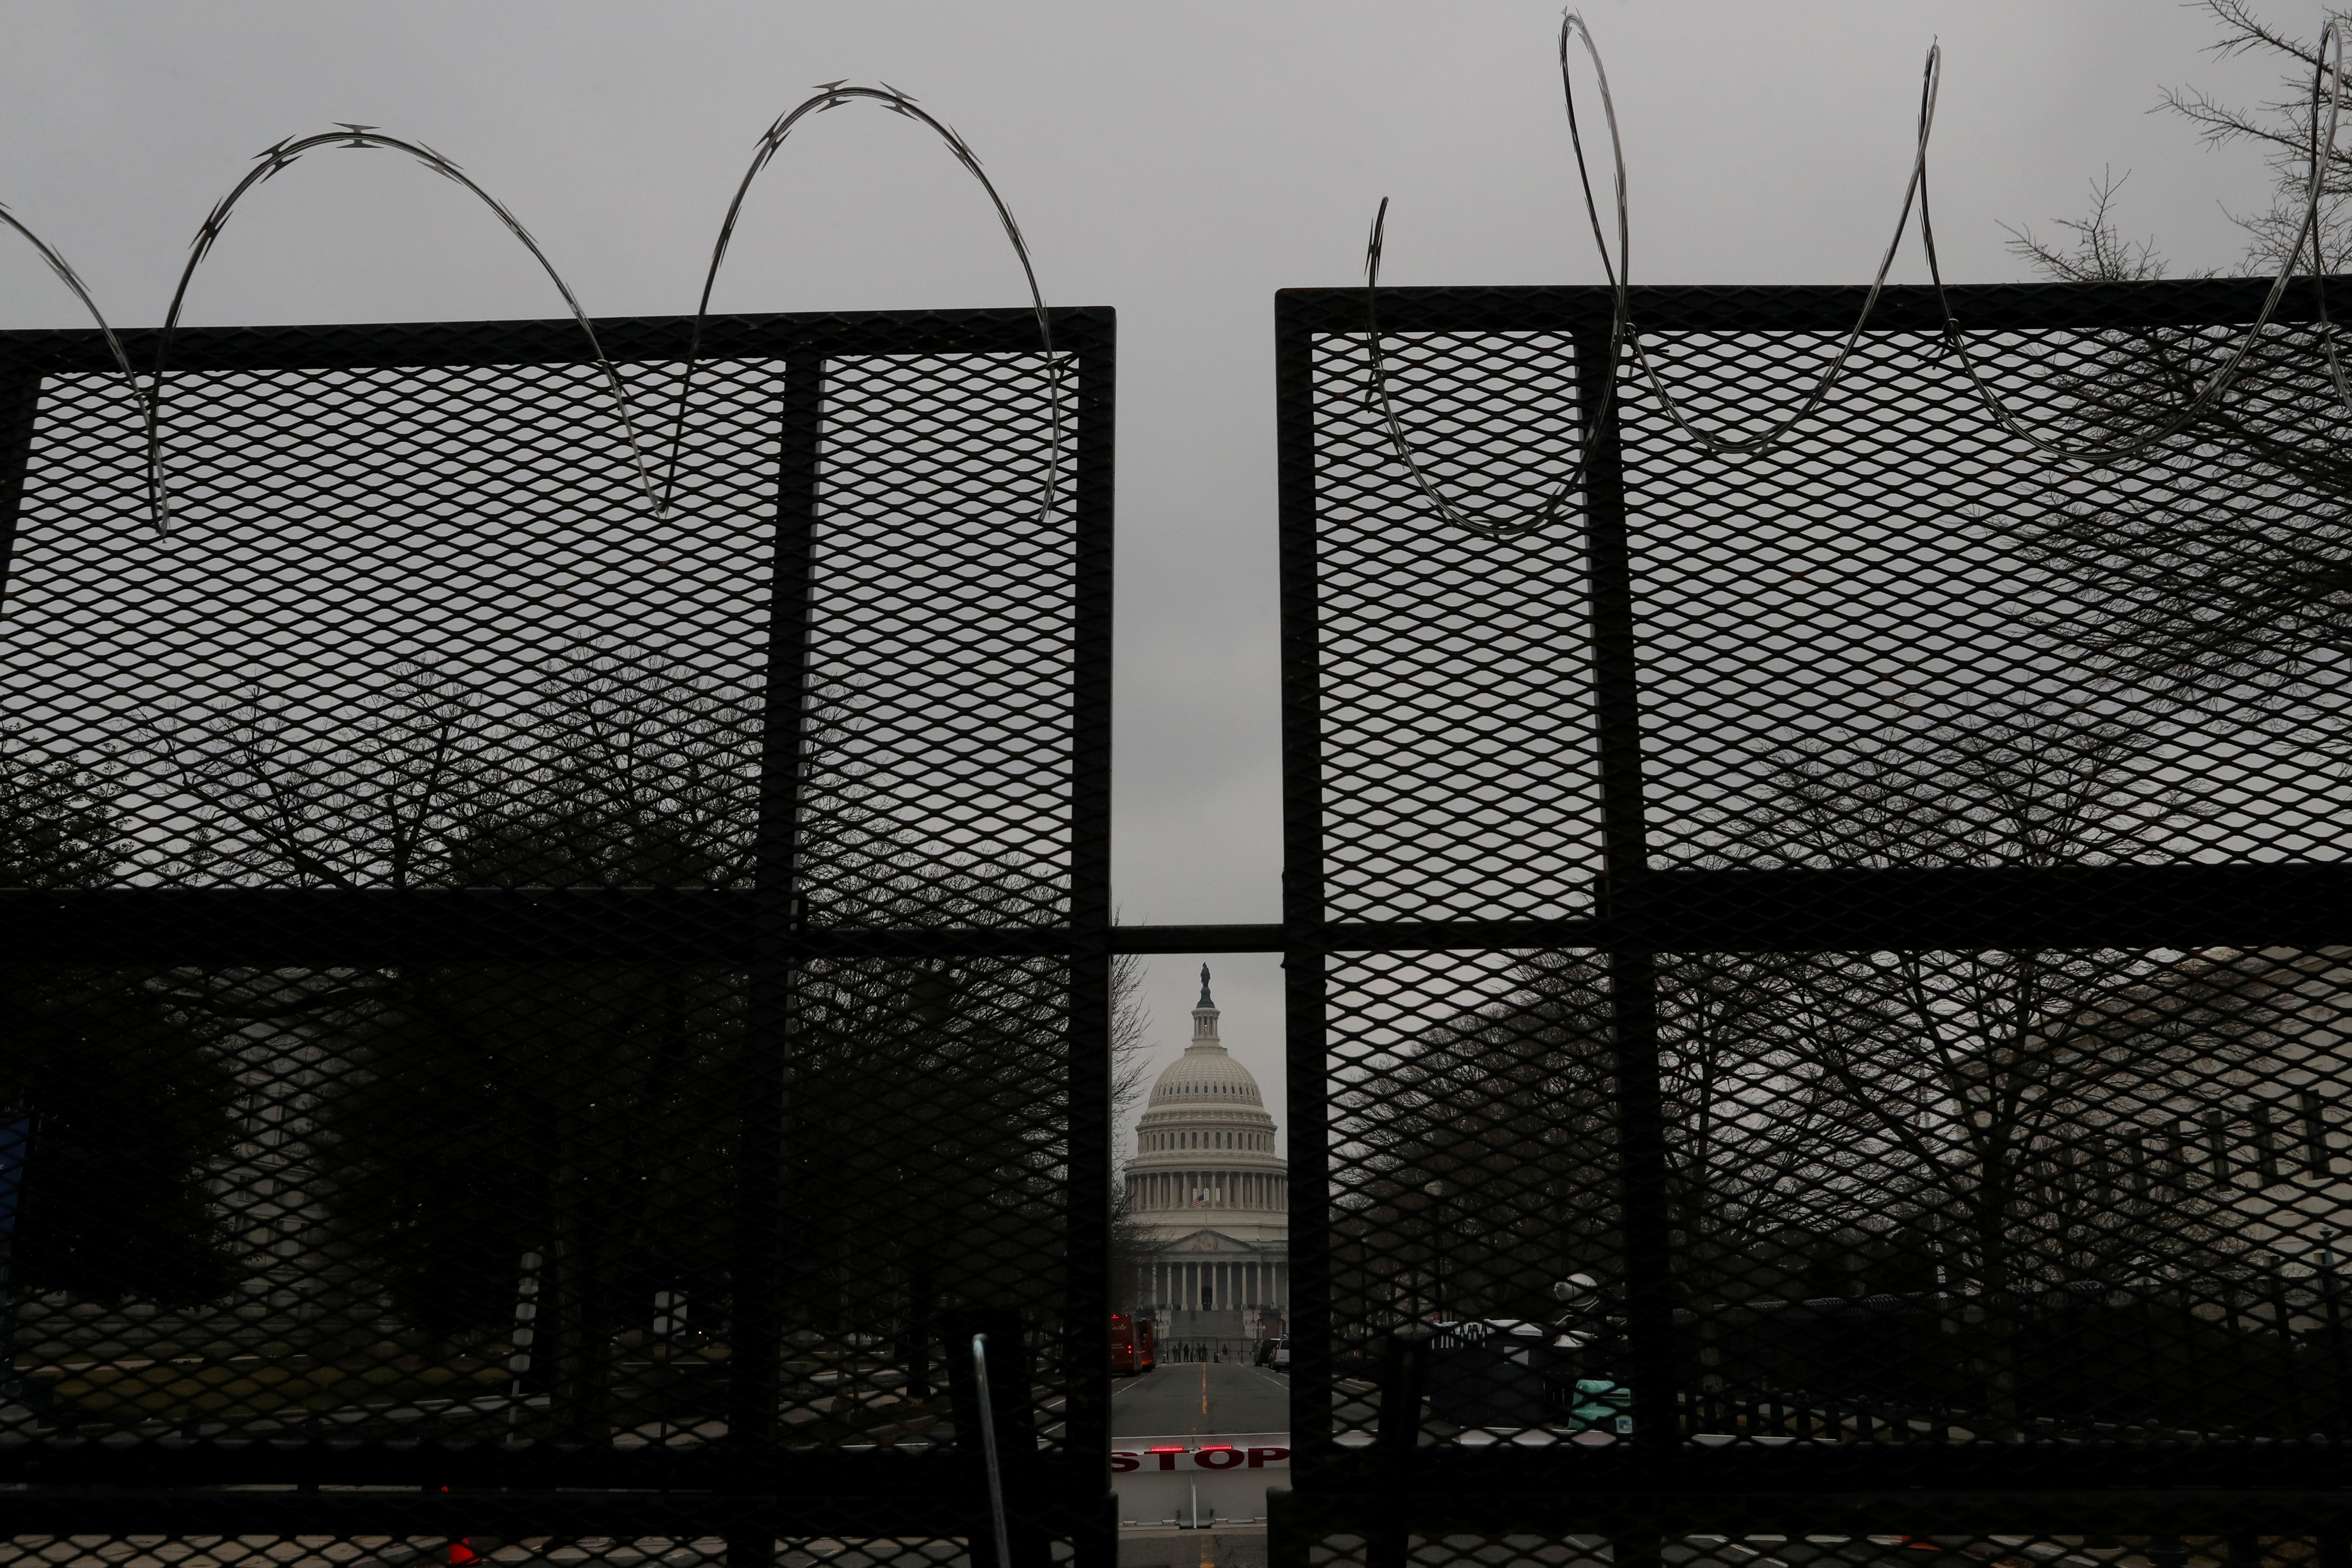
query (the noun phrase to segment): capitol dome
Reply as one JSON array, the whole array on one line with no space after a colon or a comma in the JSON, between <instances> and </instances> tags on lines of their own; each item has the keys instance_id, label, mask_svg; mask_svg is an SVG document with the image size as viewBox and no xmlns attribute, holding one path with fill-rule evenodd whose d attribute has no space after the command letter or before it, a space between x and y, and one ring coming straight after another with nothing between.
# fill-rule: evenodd
<instances>
[{"instance_id":1,"label":"capitol dome","mask_svg":"<svg viewBox=\"0 0 2352 1568\"><path fill-rule=\"evenodd\" d=\"M1250 1246L1287 1247L1286 1163L1276 1152L1276 1128L1255 1077L1224 1047L1204 965L1200 999L1193 1010L1193 1037L1183 1055L1160 1073L1135 1128L1135 1153L1127 1165L1128 1213L1151 1246L1168 1247L1206 1230Z\"/></svg>"},{"instance_id":2,"label":"capitol dome","mask_svg":"<svg viewBox=\"0 0 2352 1568\"><path fill-rule=\"evenodd\" d=\"M1192 1047L1160 1074L1149 1099L1148 1110L1174 1106L1192 1106L1216 1102L1263 1108L1263 1099L1255 1077L1213 1035L1205 1040L1196 1039Z\"/></svg>"}]
</instances>

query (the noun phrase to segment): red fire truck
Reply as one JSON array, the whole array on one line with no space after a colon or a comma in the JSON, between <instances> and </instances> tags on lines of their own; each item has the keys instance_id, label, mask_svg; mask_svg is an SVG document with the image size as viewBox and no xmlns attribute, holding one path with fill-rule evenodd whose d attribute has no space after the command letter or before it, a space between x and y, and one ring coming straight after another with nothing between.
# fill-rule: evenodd
<instances>
[{"instance_id":1,"label":"red fire truck","mask_svg":"<svg viewBox=\"0 0 2352 1568\"><path fill-rule=\"evenodd\" d=\"M1156 1365L1156 1341L1152 1321L1128 1314L1113 1313L1110 1320L1110 1371L1114 1375L1139 1373L1152 1370Z\"/></svg>"}]
</instances>

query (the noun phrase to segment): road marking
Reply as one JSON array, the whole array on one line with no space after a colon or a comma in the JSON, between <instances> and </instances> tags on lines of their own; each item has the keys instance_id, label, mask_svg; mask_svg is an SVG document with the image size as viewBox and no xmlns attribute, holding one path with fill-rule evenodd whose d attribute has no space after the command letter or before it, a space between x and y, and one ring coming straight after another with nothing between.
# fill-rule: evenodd
<instances>
[{"instance_id":1,"label":"road marking","mask_svg":"<svg viewBox=\"0 0 2352 1568\"><path fill-rule=\"evenodd\" d=\"M1210 1413L1209 1383L1207 1376L1207 1363L1203 1362L1201 1365L1201 1387L1202 1394L1201 1412L1205 1418Z\"/></svg>"}]
</instances>

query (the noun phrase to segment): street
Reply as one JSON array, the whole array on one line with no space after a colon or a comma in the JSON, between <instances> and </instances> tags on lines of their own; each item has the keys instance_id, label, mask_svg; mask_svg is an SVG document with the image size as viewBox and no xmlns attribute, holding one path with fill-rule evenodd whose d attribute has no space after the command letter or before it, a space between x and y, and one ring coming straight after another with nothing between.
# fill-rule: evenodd
<instances>
[{"instance_id":1,"label":"street","mask_svg":"<svg viewBox=\"0 0 2352 1568\"><path fill-rule=\"evenodd\" d=\"M1170 1363L1136 1378L1118 1380L1112 1395L1112 1429L1115 1436L1286 1432L1289 1429L1289 1378L1239 1362ZM1261 1526L1225 1530L1121 1531L1119 1568L1263 1568L1266 1538Z\"/></svg>"},{"instance_id":2,"label":"street","mask_svg":"<svg viewBox=\"0 0 2352 1568\"><path fill-rule=\"evenodd\" d=\"M1289 1431L1289 1379L1242 1363L1189 1363L1166 1364L1150 1373L1115 1383L1112 1402L1113 1436L1261 1433Z\"/></svg>"}]
</instances>

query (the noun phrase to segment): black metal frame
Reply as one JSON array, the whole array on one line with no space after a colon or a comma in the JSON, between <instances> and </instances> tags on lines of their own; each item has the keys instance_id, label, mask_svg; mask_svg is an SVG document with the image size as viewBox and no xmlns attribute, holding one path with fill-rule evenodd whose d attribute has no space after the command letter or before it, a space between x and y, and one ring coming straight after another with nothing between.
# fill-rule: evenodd
<instances>
[{"instance_id":1,"label":"black metal frame","mask_svg":"<svg viewBox=\"0 0 2352 1568\"><path fill-rule=\"evenodd\" d=\"M1706 1530L1769 1517L1801 1529L1884 1529L1891 1518L1935 1528L2084 1528L2084 1520L2237 1511L2273 1533L2314 1529L2340 1558L2352 1471L2326 1447L2116 1450L1849 1445L1828 1448L1682 1447L1675 1435L1673 1335L1652 963L1657 952L1777 952L2077 946L2188 948L2352 941L2352 866L2337 863L1829 870L1653 869L1645 825L1642 684L1616 420L1593 436L1582 504L1558 526L1567 552L1580 515L1589 647L1559 654L1590 660L1604 874L1594 879L1591 917L1550 920L1336 920L1328 913L1323 700L1324 532L1318 462L1332 421L1346 414L1369 427L1365 390L1318 373L1318 343L1361 337L1370 322L1361 289L1298 289L1281 291L1276 305L1286 853L1283 935L1287 995L1297 1492L1276 1499L1274 1562L1303 1564L1332 1535L1364 1538L1373 1564L1402 1563L1407 1534L1594 1531L1616 1536L1620 1561L1644 1556L1632 1533ZM1415 1447L1413 1432L1370 1448L1336 1447L1332 1422L1331 1043L1325 963L1334 953L1549 949L1601 949L1617 1003L1620 1178L1629 1233L1624 1291L1636 1438L1609 1447ZM1580 406L1599 406L1617 302L1599 288L1383 289L1378 313L1382 334L1537 332L1574 341ZM2013 330L2237 324L2253 319L2263 283L2214 279L2126 285L1993 286L1949 290L1954 315ZM1843 333L1864 308L1860 288L1635 289L1633 319L1672 331ZM1891 287L1879 298L1868 332L1933 337L1946 320L1933 289ZM2126 1487L2316 1489L2300 1500L2084 1491ZM2291 289L2281 321L2315 320L2315 290ZM1386 1404L1419 1398L1410 1386L1383 1389ZM1432 514L1424 527L1476 549ZM1902 1505L1861 1496L1903 1490Z\"/></svg>"},{"instance_id":2,"label":"black metal frame","mask_svg":"<svg viewBox=\"0 0 2352 1568\"><path fill-rule=\"evenodd\" d=\"M769 1088L746 1091L746 1147L781 1156L778 1106L792 965L812 956L1053 955L1069 961L1070 1329L1073 1367L1092 1369L1066 1389L1066 1448L1014 1468L1012 1507L1032 1531L1076 1539L1086 1560L1107 1561L1108 1377L1099 1348L1109 1238L1109 670L1115 317L1108 309L1054 310L1055 350L1067 361L1062 482L1074 520L1069 682L1068 926L1059 929L804 931L789 897L824 366L845 356L1036 353L1038 321L1025 309L779 315L713 319L700 325L703 358L780 362L785 372L784 415L771 587L772 643L757 854L762 890L376 890L142 888L0 893L0 938L19 958L155 963L370 964L462 961L710 961L751 971L759 999L751 1060ZM777 1441L774 1311L743 1328L750 1353L733 1393L734 1440L709 1451L311 1440L154 1441L125 1446L72 1438L0 1441L0 1479L19 1487L0 1504L6 1531L590 1531L728 1537L734 1562L765 1562L777 1534L986 1536L987 1506L975 1453L795 1452ZM578 323L562 321L189 330L173 338L173 373L591 363ZM12 394L0 439L0 584L15 531L43 376L110 372L113 360L94 331L0 332L0 379ZM682 361L698 323L687 317L598 321L597 337L614 363ZM788 1217L752 1173L746 1192L746 1300L766 1300ZM320 1486L502 1489L502 1496L316 1497ZM299 1488L298 1496L190 1493L223 1485ZM152 359L156 333L124 334L134 364Z\"/></svg>"}]
</instances>

